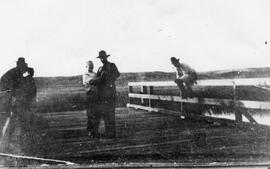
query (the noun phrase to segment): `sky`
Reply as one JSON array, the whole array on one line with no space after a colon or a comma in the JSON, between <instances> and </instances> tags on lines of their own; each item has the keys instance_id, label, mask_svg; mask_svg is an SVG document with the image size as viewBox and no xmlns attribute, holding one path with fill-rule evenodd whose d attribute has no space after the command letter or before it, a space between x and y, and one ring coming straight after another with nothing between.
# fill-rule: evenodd
<instances>
[{"instance_id":1,"label":"sky","mask_svg":"<svg viewBox=\"0 0 270 169\"><path fill-rule=\"evenodd\" d=\"M83 74L85 70L85 62L89 60L94 61L96 71L101 64L96 57L101 49L110 54L109 60L117 65L120 72L164 71L169 72L174 71L170 62L170 57L174 56L199 71L221 70L254 67L270 67L270 24L269 20L270 12L270 0L264 0L1 0L0 5L0 58L1 64L0 71L1 75L14 66L18 57L25 57L27 63L35 69L35 76L67 76Z\"/></svg>"}]
</instances>

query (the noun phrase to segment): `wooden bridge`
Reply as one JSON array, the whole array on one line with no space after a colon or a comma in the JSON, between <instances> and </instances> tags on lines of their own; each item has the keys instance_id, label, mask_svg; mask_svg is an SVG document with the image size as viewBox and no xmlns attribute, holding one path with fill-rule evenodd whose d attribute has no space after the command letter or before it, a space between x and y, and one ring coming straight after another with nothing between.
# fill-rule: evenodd
<instances>
[{"instance_id":1,"label":"wooden bridge","mask_svg":"<svg viewBox=\"0 0 270 169\"><path fill-rule=\"evenodd\" d=\"M37 114L38 118L37 124L38 134L35 144L37 145L32 155L37 157L58 159L59 160L67 160L84 164L100 161L110 162L141 161L145 162L150 161L154 161L158 162L163 161L186 163L191 163L198 162L207 163L215 161L223 162L242 161L248 162L257 161L267 161L270 156L270 126L256 124L256 122L248 112L243 110L254 110L258 111L270 109L270 102L259 100L239 100L238 92L239 86L247 86L262 90L268 90L269 79L264 79L228 80L199 81L197 86L194 89L195 93L205 92L204 89L210 86L207 90L217 86L226 87L226 91L232 91L234 93L228 92L231 98L201 98L183 99L178 95L179 91L173 82L143 82L129 83L129 91L130 103L126 106L130 108L116 108L116 130L117 136L113 139L98 139L88 138L86 130L86 111L56 112ZM205 116L199 113L187 111L190 107L183 105L178 111L166 108L168 102L175 104L176 108L181 103L192 105L191 107L206 105L223 107L227 107L235 111L237 121L225 119L219 119ZM247 123L241 122L242 115L247 117L251 123ZM174 89L172 93L168 95L170 89ZM30 150L33 145L29 145ZM166 103L164 107L162 102Z\"/></svg>"}]
</instances>

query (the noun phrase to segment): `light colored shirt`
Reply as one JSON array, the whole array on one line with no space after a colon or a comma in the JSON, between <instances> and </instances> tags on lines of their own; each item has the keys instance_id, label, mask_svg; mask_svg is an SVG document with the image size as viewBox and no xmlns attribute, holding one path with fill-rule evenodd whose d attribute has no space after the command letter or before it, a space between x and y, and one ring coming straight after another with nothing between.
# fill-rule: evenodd
<instances>
[{"instance_id":1,"label":"light colored shirt","mask_svg":"<svg viewBox=\"0 0 270 169\"><path fill-rule=\"evenodd\" d=\"M96 73L92 72L89 72L85 73L83 76L82 74L83 85L89 89L93 87L93 86L89 84L90 81L96 78Z\"/></svg>"},{"instance_id":2,"label":"light colored shirt","mask_svg":"<svg viewBox=\"0 0 270 169\"><path fill-rule=\"evenodd\" d=\"M176 77L177 79L182 78L188 76L193 73L195 72L195 70L189 66L185 64L181 63L180 62L180 66L176 67L177 72L176 73Z\"/></svg>"}]
</instances>

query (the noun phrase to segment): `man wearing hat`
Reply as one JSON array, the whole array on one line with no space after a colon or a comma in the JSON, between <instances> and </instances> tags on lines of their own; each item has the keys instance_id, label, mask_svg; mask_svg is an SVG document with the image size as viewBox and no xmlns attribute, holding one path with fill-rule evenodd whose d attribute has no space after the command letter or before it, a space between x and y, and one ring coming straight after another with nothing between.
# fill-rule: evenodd
<instances>
[{"instance_id":1,"label":"man wearing hat","mask_svg":"<svg viewBox=\"0 0 270 169\"><path fill-rule=\"evenodd\" d=\"M105 124L106 136L109 138L113 138L116 136L115 123L115 110L116 88L115 83L116 79L120 76L120 74L115 64L108 61L107 57L111 56L107 54L104 50L101 50L98 57L101 61L103 65L98 70L96 79L92 80L91 80L90 84L97 86L98 91L99 103L97 109L99 116L95 119L99 121L103 117Z\"/></svg>"},{"instance_id":2,"label":"man wearing hat","mask_svg":"<svg viewBox=\"0 0 270 169\"><path fill-rule=\"evenodd\" d=\"M182 96L182 98L186 98L185 99L189 97L192 98L193 96L193 92L191 86L195 84L197 79L197 74L195 70L189 66L183 63L180 63L179 59L174 58L176 57L171 57L171 62L175 67L177 71L176 73L176 77L175 81L179 88L181 92Z\"/></svg>"},{"instance_id":3,"label":"man wearing hat","mask_svg":"<svg viewBox=\"0 0 270 169\"><path fill-rule=\"evenodd\" d=\"M28 66L23 57L19 57L17 61L17 66L11 69L4 74L1 78L1 91L7 91L8 93L7 97L8 97L5 109L6 113L13 112L10 122L10 128L8 134L9 140L10 140L15 129L16 119L18 119L22 130L22 134L28 133L30 129L30 109L32 102L36 96L36 85L33 78L34 73L34 69L29 67Z\"/></svg>"}]
</instances>

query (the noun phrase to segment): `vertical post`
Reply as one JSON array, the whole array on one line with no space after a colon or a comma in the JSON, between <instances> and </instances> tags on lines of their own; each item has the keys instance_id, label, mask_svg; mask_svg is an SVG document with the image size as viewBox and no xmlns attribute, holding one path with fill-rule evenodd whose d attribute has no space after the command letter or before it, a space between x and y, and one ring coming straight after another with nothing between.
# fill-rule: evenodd
<instances>
[{"instance_id":1,"label":"vertical post","mask_svg":"<svg viewBox=\"0 0 270 169\"><path fill-rule=\"evenodd\" d=\"M133 93L133 86L129 86L129 93Z\"/></svg>"},{"instance_id":2,"label":"vertical post","mask_svg":"<svg viewBox=\"0 0 270 169\"><path fill-rule=\"evenodd\" d=\"M128 93L133 93L133 86L129 85L128 87L129 87L128 91L130 92ZM132 103L131 104L132 101L131 97L129 97L129 98L129 102L131 105Z\"/></svg>"},{"instance_id":3,"label":"vertical post","mask_svg":"<svg viewBox=\"0 0 270 169\"><path fill-rule=\"evenodd\" d=\"M235 116L235 120L238 121L242 121L242 113L241 113L239 108L236 103L237 98L237 94L236 90L237 88L235 87L237 87L234 81L233 82L233 100L234 104L233 102Z\"/></svg>"},{"instance_id":4,"label":"vertical post","mask_svg":"<svg viewBox=\"0 0 270 169\"><path fill-rule=\"evenodd\" d=\"M148 94L151 95L153 94L153 86L149 86L148 89ZM152 102L150 97L149 100L149 107L152 107Z\"/></svg>"},{"instance_id":5,"label":"vertical post","mask_svg":"<svg viewBox=\"0 0 270 169\"><path fill-rule=\"evenodd\" d=\"M147 92L147 86L141 86L141 94L146 94ZM141 104L144 105L144 103L145 103L143 98L141 98Z\"/></svg>"}]
</instances>

